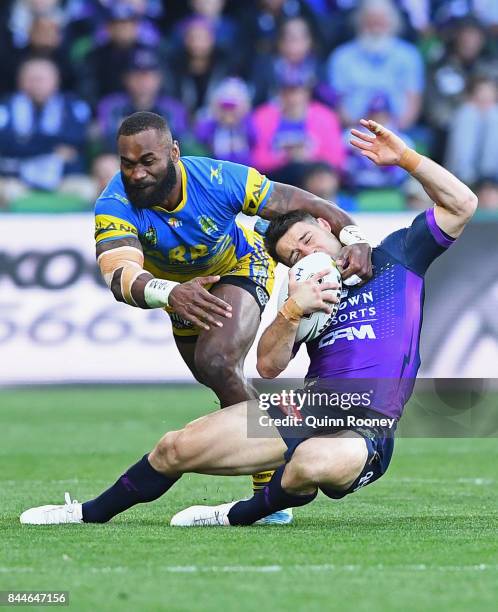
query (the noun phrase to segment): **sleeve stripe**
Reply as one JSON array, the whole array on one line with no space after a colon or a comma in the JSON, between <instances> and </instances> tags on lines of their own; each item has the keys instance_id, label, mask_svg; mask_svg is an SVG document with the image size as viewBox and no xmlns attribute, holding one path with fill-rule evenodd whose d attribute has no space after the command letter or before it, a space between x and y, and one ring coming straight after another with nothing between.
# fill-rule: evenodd
<instances>
[{"instance_id":1,"label":"sleeve stripe","mask_svg":"<svg viewBox=\"0 0 498 612\"><path fill-rule=\"evenodd\" d=\"M242 209L243 212L249 215L256 215L261 206L264 202L273 184L266 176L262 175L256 170L253 168L249 168L246 182L245 197Z\"/></svg>"},{"instance_id":2,"label":"sleeve stripe","mask_svg":"<svg viewBox=\"0 0 498 612\"><path fill-rule=\"evenodd\" d=\"M444 233L438 225L435 217L434 208L431 208L426 211L426 219L428 227L432 235L438 244L442 247L447 248L451 246L456 240Z\"/></svg>"},{"instance_id":3,"label":"sleeve stripe","mask_svg":"<svg viewBox=\"0 0 498 612\"><path fill-rule=\"evenodd\" d=\"M130 222L111 215L105 215L101 214L95 216L95 239L97 243L111 238L130 237L130 236L134 237L138 236L138 229Z\"/></svg>"}]
</instances>

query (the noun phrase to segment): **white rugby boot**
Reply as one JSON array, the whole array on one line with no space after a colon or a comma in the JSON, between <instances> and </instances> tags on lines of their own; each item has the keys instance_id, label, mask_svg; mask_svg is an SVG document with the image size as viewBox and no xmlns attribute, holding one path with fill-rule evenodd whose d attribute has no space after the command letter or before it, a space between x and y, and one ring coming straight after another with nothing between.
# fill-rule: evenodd
<instances>
[{"instance_id":1,"label":"white rugby boot","mask_svg":"<svg viewBox=\"0 0 498 612\"><path fill-rule=\"evenodd\" d=\"M65 505L48 505L31 508L23 512L20 517L21 524L43 525L77 523L83 523L82 514L82 504L77 502L76 500L72 501L68 492L65 492Z\"/></svg>"},{"instance_id":2,"label":"white rugby boot","mask_svg":"<svg viewBox=\"0 0 498 612\"><path fill-rule=\"evenodd\" d=\"M228 513L236 501L215 506L192 506L181 511L174 515L170 522L170 526L187 527L222 526L230 526L228 519Z\"/></svg>"}]
</instances>

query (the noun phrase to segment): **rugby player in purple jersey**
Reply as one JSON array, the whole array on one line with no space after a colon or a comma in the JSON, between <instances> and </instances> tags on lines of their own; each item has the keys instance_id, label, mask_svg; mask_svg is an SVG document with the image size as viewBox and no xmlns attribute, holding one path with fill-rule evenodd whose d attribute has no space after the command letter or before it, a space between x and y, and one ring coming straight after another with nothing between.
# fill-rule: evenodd
<instances>
[{"instance_id":1,"label":"rugby player in purple jersey","mask_svg":"<svg viewBox=\"0 0 498 612\"><path fill-rule=\"evenodd\" d=\"M436 205L415 218L411 226L388 235L373 251L373 278L362 286L349 288L343 292L340 309L327 329L307 346L310 360L307 378L320 388L323 381L332 381L333 389L343 389L367 379L373 395L366 404L349 411L347 425L341 425L339 417L345 418L345 410L327 407L326 416L337 417L339 425L308 428L287 426L280 408L273 406L268 412L265 437L248 437L248 420L262 411L257 401L244 402L196 420L181 430L166 433L153 450L131 467L108 489L95 499L84 503L72 502L66 493L66 505L33 508L21 514L21 522L33 524L104 522L134 505L158 499L185 473L192 472L217 475L243 475L266 469L276 470L264 493L246 500L214 506L193 506L174 515L172 526L249 525L280 509L305 505L315 498L319 489L332 498L340 498L373 482L385 473L392 456L396 424L411 393L420 362L418 350L422 316L425 273L432 261L446 250L461 233L476 209L477 199L469 188L438 164L408 148L399 137L374 121L361 121L371 134L353 130L352 144L377 165L399 165L412 174L423 186ZM291 277L289 283L289 298L261 338L258 348L258 370L263 378L273 378L285 369L296 350L295 336L302 315L321 310L328 311L336 299L329 290L337 285L318 282L326 274L326 270L299 284ZM325 220L314 218L301 211L295 211L271 221L265 237L268 251L289 267L312 252L325 252L335 258L341 247ZM303 404L300 414L313 415L313 407Z\"/></svg>"}]
</instances>

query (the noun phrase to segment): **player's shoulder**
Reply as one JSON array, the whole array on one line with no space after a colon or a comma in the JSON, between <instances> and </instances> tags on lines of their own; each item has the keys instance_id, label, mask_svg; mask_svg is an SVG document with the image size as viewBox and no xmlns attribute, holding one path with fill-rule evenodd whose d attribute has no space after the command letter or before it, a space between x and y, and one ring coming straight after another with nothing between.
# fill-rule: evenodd
<instances>
[{"instance_id":1,"label":"player's shoulder","mask_svg":"<svg viewBox=\"0 0 498 612\"><path fill-rule=\"evenodd\" d=\"M420 275L424 274L431 263L454 243L455 239L445 233L437 224L434 214L435 209L431 208L416 215L411 224L407 227L399 229L385 237L376 249L400 263L405 267Z\"/></svg>"},{"instance_id":2,"label":"player's shoulder","mask_svg":"<svg viewBox=\"0 0 498 612\"><path fill-rule=\"evenodd\" d=\"M212 186L222 186L225 180L233 177L246 176L248 171L248 167L243 165L228 161L205 157L189 156L184 156L181 160L189 177L193 177L198 180L208 183Z\"/></svg>"},{"instance_id":3,"label":"player's shoulder","mask_svg":"<svg viewBox=\"0 0 498 612\"><path fill-rule=\"evenodd\" d=\"M109 182L97 199L95 205L95 214L106 214L119 216L119 213L125 213L128 215L133 214L133 207L129 201L123 184L120 172L117 172Z\"/></svg>"}]
</instances>

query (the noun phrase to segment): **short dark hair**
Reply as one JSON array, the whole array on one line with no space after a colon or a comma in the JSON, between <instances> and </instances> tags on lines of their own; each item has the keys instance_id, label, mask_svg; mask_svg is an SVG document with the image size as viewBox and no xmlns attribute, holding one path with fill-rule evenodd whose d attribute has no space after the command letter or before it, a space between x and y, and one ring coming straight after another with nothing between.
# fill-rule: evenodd
<instances>
[{"instance_id":1,"label":"short dark hair","mask_svg":"<svg viewBox=\"0 0 498 612\"><path fill-rule=\"evenodd\" d=\"M171 136L171 132L167 123L163 117L155 113L146 111L139 111L130 115L123 120L118 131L118 138L121 136L129 136L137 134L147 130L155 130L166 135Z\"/></svg>"},{"instance_id":2,"label":"short dark hair","mask_svg":"<svg viewBox=\"0 0 498 612\"><path fill-rule=\"evenodd\" d=\"M273 259L279 260L276 250L277 243L288 230L291 227L296 223L302 221L316 223L315 218L307 212L302 210L295 210L277 217L271 221L265 233L264 240L266 248Z\"/></svg>"}]
</instances>

